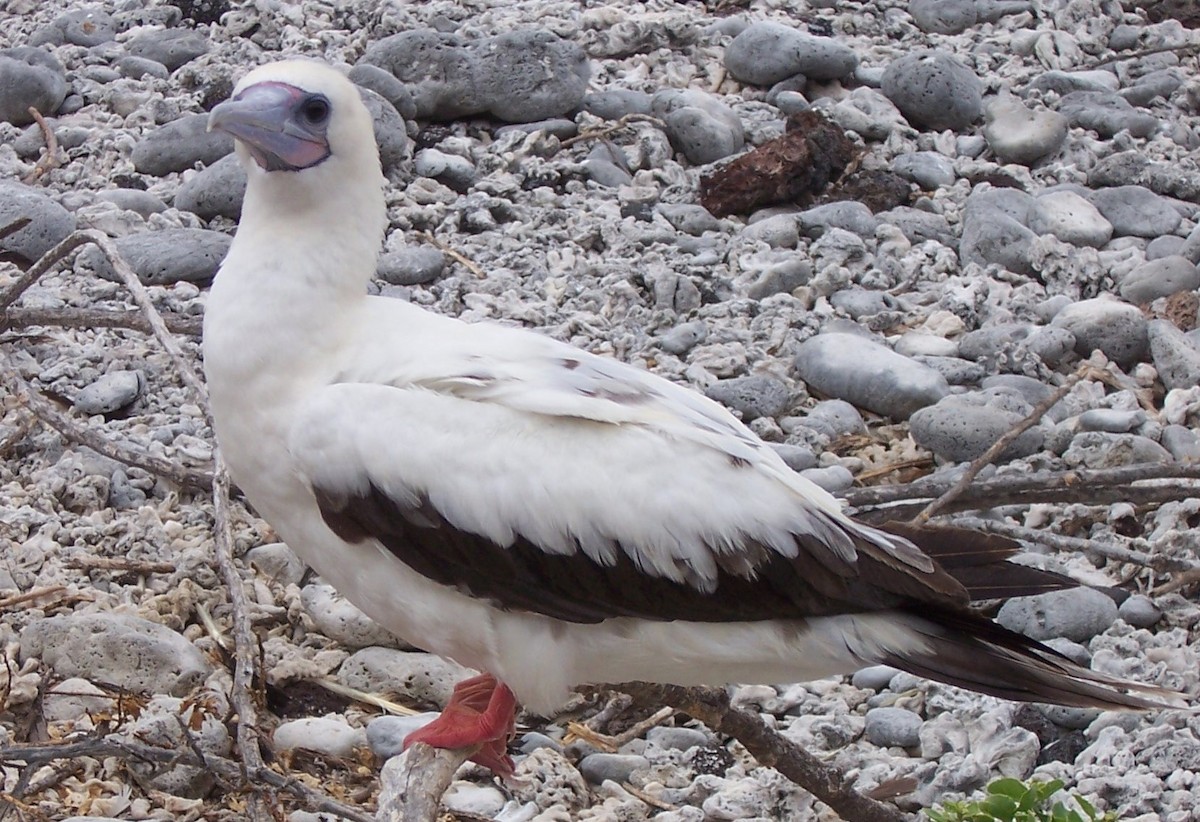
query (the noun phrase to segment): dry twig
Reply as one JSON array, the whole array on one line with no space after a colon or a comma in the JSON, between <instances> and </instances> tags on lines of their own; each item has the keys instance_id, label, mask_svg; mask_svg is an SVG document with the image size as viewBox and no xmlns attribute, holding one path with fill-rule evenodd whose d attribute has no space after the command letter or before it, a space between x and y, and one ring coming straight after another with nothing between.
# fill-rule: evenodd
<instances>
[{"instance_id":1,"label":"dry twig","mask_svg":"<svg viewBox=\"0 0 1200 822\"><path fill-rule=\"evenodd\" d=\"M457 750L435 749L424 743L417 743L403 753L388 760L380 771L381 788L376 822L436 822L439 818L442 798L458 769L470 755L470 749Z\"/></svg>"},{"instance_id":2,"label":"dry twig","mask_svg":"<svg viewBox=\"0 0 1200 822\"><path fill-rule=\"evenodd\" d=\"M895 808L868 798L855 790L842 773L826 764L765 724L759 716L732 706L727 693L721 688L686 688L681 686L649 683L624 683L615 687L631 695L638 701L651 705L669 705L701 721L711 729L735 738L762 765L773 768L824 802L845 819L855 822L902 822L906 817Z\"/></svg>"},{"instance_id":3,"label":"dry twig","mask_svg":"<svg viewBox=\"0 0 1200 822\"><path fill-rule=\"evenodd\" d=\"M467 268L474 276L481 279L486 278L486 273L475 263L463 254L437 238L431 231L425 231L423 235L426 241Z\"/></svg>"},{"instance_id":4,"label":"dry twig","mask_svg":"<svg viewBox=\"0 0 1200 822\"><path fill-rule=\"evenodd\" d=\"M28 591L0 598L0 609L6 609L18 605L23 605L43 597L62 594L68 589L63 585L53 585L34 588Z\"/></svg>"},{"instance_id":5,"label":"dry twig","mask_svg":"<svg viewBox=\"0 0 1200 822\"><path fill-rule=\"evenodd\" d=\"M38 125L46 144L45 148L31 172L22 179L22 183L29 184L34 183L50 171L60 166L59 145L55 134L41 113L35 108L31 106L26 110Z\"/></svg>"},{"instance_id":6,"label":"dry twig","mask_svg":"<svg viewBox=\"0 0 1200 822\"><path fill-rule=\"evenodd\" d=\"M55 308L19 308L13 307L6 312L6 327L12 329L35 327L58 327L78 329L115 328L134 330L148 333L152 331L150 323L140 311L61 307ZM163 319L168 330L175 334L191 336L200 336L202 328L202 319L198 317L186 317L166 314Z\"/></svg>"},{"instance_id":7,"label":"dry twig","mask_svg":"<svg viewBox=\"0 0 1200 822\"><path fill-rule=\"evenodd\" d=\"M141 560L124 557L108 557L88 555L82 555L69 559L64 565L82 570L98 570L133 573L141 575L154 574L169 574L179 570L175 563Z\"/></svg>"},{"instance_id":8,"label":"dry twig","mask_svg":"<svg viewBox=\"0 0 1200 822\"><path fill-rule=\"evenodd\" d=\"M651 124L661 129L665 129L666 125L661 119L648 115L636 113L630 113L624 115L610 125L595 129L586 130L573 137L561 141L560 148L565 149L580 142L587 140L603 139L635 122L643 122Z\"/></svg>"}]
</instances>

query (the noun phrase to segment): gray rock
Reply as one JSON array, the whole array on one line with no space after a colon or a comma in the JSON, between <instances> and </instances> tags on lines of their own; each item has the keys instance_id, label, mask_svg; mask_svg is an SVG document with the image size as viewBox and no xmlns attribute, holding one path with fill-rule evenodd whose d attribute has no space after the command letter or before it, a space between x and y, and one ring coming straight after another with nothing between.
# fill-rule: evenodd
<instances>
[{"instance_id":1,"label":"gray rock","mask_svg":"<svg viewBox=\"0 0 1200 822\"><path fill-rule=\"evenodd\" d=\"M1002 213L995 212L981 218L969 219L965 224L959 248L963 263L973 263L983 266L995 264L1015 273L1028 276L1034 273L1032 261L1032 245L1036 238L1034 232L1013 218Z\"/></svg>"},{"instance_id":2,"label":"gray rock","mask_svg":"<svg viewBox=\"0 0 1200 822\"><path fill-rule=\"evenodd\" d=\"M586 56L578 45L561 39L547 30L534 29L514 31L471 42L431 29L419 29L392 35L370 45L359 63L374 65L391 73L411 89L417 118L447 120L486 112L508 122L531 122L565 114L580 106L591 70Z\"/></svg>"},{"instance_id":3,"label":"gray rock","mask_svg":"<svg viewBox=\"0 0 1200 822\"><path fill-rule=\"evenodd\" d=\"M115 412L132 404L141 394L145 386L145 376L140 370L131 371L115 371L104 375L81 390L76 396L72 404L76 411L88 415L107 414Z\"/></svg>"},{"instance_id":4,"label":"gray rock","mask_svg":"<svg viewBox=\"0 0 1200 822\"><path fill-rule=\"evenodd\" d=\"M982 454L1002 436L1010 431L1023 419L1024 415L1000 408L966 402L958 395L950 395L936 404L915 411L910 419L910 431L915 442L946 460L957 462L973 460ZM1000 460L1009 460L1029 455L1041 449L1044 438L1042 430L1035 427L1022 433L1001 455Z\"/></svg>"},{"instance_id":5,"label":"gray rock","mask_svg":"<svg viewBox=\"0 0 1200 822\"><path fill-rule=\"evenodd\" d=\"M562 754L564 748L560 741L540 732L532 731L520 736L515 743L517 749L522 753L529 754L540 748L548 748Z\"/></svg>"},{"instance_id":6,"label":"gray rock","mask_svg":"<svg viewBox=\"0 0 1200 822\"><path fill-rule=\"evenodd\" d=\"M1161 620L1163 613L1149 597L1141 594L1132 594L1118 607L1118 616L1130 625L1136 628L1151 628Z\"/></svg>"},{"instance_id":7,"label":"gray rock","mask_svg":"<svg viewBox=\"0 0 1200 822\"><path fill-rule=\"evenodd\" d=\"M231 735L219 716L228 709L223 697L210 693L216 709L210 713L173 697L157 697L143 710L128 730L129 735L141 743L164 749L192 748L206 755L227 756L232 748ZM215 774L208 768L189 765L163 765L133 759L126 765L134 779L143 790L163 792L188 799L200 799L206 796L216 783Z\"/></svg>"},{"instance_id":8,"label":"gray rock","mask_svg":"<svg viewBox=\"0 0 1200 822\"><path fill-rule=\"evenodd\" d=\"M356 749L368 747L367 731L351 726L342 716L328 715L323 717L308 717L282 722L272 734L273 749L279 752L306 750L326 756L346 759L352 757Z\"/></svg>"},{"instance_id":9,"label":"gray rock","mask_svg":"<svg viewBox=\"0 0 1200 822\"><path fill-rule=\"evenodd\" d=\"M825 490L835 494L846 490L854 484L854 477L848 469L841 465L832 465L827 467L807 469L799 472L801 476Z\"/></svg>"},{"instance_id":10,"label":"gray rock","mask_svg":"<svg viewBox=\"0 0 1200 822\"><path fill-rule=\"evenodd\" d=\"M96 193L97 200L111 202L121 208L135 212L144 218L148 218L151 214L164 212L167 207L163 201L149 192L137 189L118 188L100 191Z\"/></svg>"},{"instance_id":11,"label":"gray rock","mask_svg":"<svg viewBox=\"0 0 1200 822\"><path fill-rule=\"evenodd\" d=\"M388 101L405 120L415 119L417 115L417 106L410 88L385 69L369 63L360 63L350 69L347 75L350 80L360 87L371 91Z\"/></svg>"},{"instance_id":12,"label":"gray rock","mask_svg":"<svg viewBox=\"0 0 1200 822\"><path fill-rule=\"evenodd\" d=\"M589 157L581 164L589 179L601 186L608 188L617 188L632 183L632 174L627 170L618 166L610 161L594 157Z\"/></svg>"},{"instance_id":13,"label":"gray rock","mask_svg":"<svg viewBox=\"0 0 1200 822\"><path fill-rule=\"evenodd\" d=\"M1150 240L1145 250L1147 260L1153 260L1171 256L1182 256L1187 242L1185 238L1175 235L1164 235Z\"/></svg>"},{"instance_id":14,"label":"gray rock","mask_svg":"<svg viewBox=\"0 0 1200 822\"><path fill-rule=\"evenodd\" d=\"M156 128L142 137L134 147L131 156L135 169L140 173L157 176L192 168L197 164L211 165L234 150L233 137L222 131L208 132L208 114L190 114Z\"/></svg>"},{"instance_id":15,"label":"gray rock","mask_svg":"<svg viewBox=\"0 0 1200 822\"><path fill-rule=\"evenodd\" d=\"M345 685L372 693L401 694L421 703L432 705L443 705L448 702L457 683L474 675L473 671L432 654L397 650L381 647L371 647L357 651L342 664L337 676Z\"/></svg>"},{"instance_id":16,"label":"gray rock","mask_svg":"<svg viewBox=\"0 0 1200 822\"><path fill-rule=\"evenodd\" d=\"M847 46L831 38L815 36L778 23L763 21L750 24L730 42L725 53L725 65L730 74L740 81L757 85L768 86L798 74L813 79L837 79L853 73L858 63L857 55Z\"/></svg>"},{"instance_id":17,"label":"gray rock","mask_svg":"<svg viewBox=\"0 0 1200 822\"><path fill-rule=\"evenodd\" d=\"M647 115L651 113L651 95L644 92L628 89L613 89L587 94L582 100L582 108L595 116L608 120L617 120L630 114L638 114Z\"/></svg>"},{"instance_id":18,"label":"gray rock","mask_svg":"<svg viewBox=\"0 0 1200 822\"><path fill-rule=\"evenodd\" d=\"M1118 434L1102 432L1082 432L1075 436L1062 456L1064 462L1071 467L1082 467L1092 469L1102 469L1149 463L1160 464L1172 462L1170 453L1156 442L1146 437L1134 434Z\"/></svg>"},{"instance_id":19,"label":"gray rock","mask_svg":"<svg viewBox=\"0 0 1200 822\"><path fill-rule=\"evenodd\" d=\"M1185 426L1179 425L1168 425L1163 428L1160 438L1160 442L1169 452L1176 461L1181 462L1193 463L1200 462L1200 435Z\"/></svg>"},{"instance_id":20,"label":"gray rock","mask_svg":"<svg viewBox=\"0 0 1200 822\"><path fill-rule=\"evenodd\" d=\"M697 89L666 89L655 94L652 100L652 112L665 121L667 133L673 145L686 156L691 163L698 165L710 163L736 153L744 146L744 132L740 119L719 97Z\"/></svg>"},{"instance_id":21,"label":"gray rock","mask_svg":"<svg viewBox=\"0 0 1200 822\"><path fill-rule=\"evenodd\" d=\"M1110 138L1122 131L1129 131L1133 137L1147 137L1157 131L1160 124L1158 119L1152 115L1137 110L1118 94L1104 91L1073 91L1062 97L1059 103L1059 112L1065 116L1072 126L1096 131L1102 138Z\"/></svg>"},{"instance_id":22,"label":"gray rock","mask_svg":"<svg viewBox=\"0 0 1200 822\"><path fill-rule=\"evenodd\" d=\"M855 288L847 288L834 293L829 299L831 305L856 320L874 316L886 312L896 311L899 305L894 296L886 292Z\"/></svg>"},{"instance_id":23,"label":"gray rock","mask_svg":"<svg viewBox=\"0 0 1200 822\"><path fill-rule=\"evenodd\" d=\"M418 152L414 158L414 170L418 176L436 179L448 187L460 193L465 193L475 183L477 171L473 163L465 157L445 153L436 149L430 148Z\"/></svg>"},{"instance_id":24,"label":"gray rock","mask_svg":"<svg viewBox=\"0 0 1200 822\"><path fill-rule=\"evenodd\" d=\"M409 159L411 152L411 144L407 132L407 127L404 119L393 104L370 89L360 88L360 97L372 116L374 134L379 152L381 165L385 173L403 164Z\"/></svg>"},{"instance_id":25,"label":"gray rock","mask_svg":"<svg viewBox=\"0 0 1200 822\"><path fill-rule=\"evenodd\" d=\"M1130 185L1102 189L1091 192L1087 197L1113 226L1115 236L1131 236L1151 238L1173 233L1182 222L1182 217L1177 209L1166 199L1144 187L1136 185Z\"/></svg>"},{"instance_id":26,"label":"gray rock","mask_svg":"<svg viewBox=\"0 0 1200 822\"><path fill-rule=\"evenodd\" d=\"M19 126L35 122L28 109L32 107L42 114L47 116L56 113L67 95L68 87L64 68L55 57L42 49L28 46L0 50L0 119Z\"/></svg>"},{"instance_id":27,"label":"gray rock","mask_svg":"<svg viewBox=\"0 0 1200 822\"><path fill-rule=\"evenodd\" d=\"M843 399L861 408L896 418L906 418L919 408L935 403L948 393L949 387L944 378L934 369L901 355L870 339L845 333L828 333L815 336L800 345L795 362L797 373L811 388L827 396Z\"/></svg>"},{"instance_id":28,"label":"gray rock","mask_svg":"<svg viewBox=\"0 0 1200 822\"><path fill-rule=\"evenodd\" d=\"M387 715L374 718L366 726L366 740L373 753L382 761L400 754L404 749L403 744L408 735L424 727L441 715L437 712L426 712L405 716L395 716Z\"/></svg>"},{"instance_id":29,"label":"gray rock","mask_svg":"<svg viewBox=\"0 0 1200 822\"><path fill-rule=\"evenodd\" d=\"M66 12L32 35L28 44L35 46L44 44L55 45L70 44L85 47L91 47L114 40L116 36L116 24L112 16L100 7L92 6Z\"/></svg>"},{"instance_id":30,"label":"gray rock","mask_svg":"<svg viewBox=\"0 0 1200 822\"><path fill-rule=\"evenodd\" d=\"M660 726L648 730L645 739L663 749L685 751L695 747L708 745L710 741L710 735L697 729L682 727L670 727Z\"/></svg>"},{"instance_id":31,"label":"gray rock","mask_svg":"<svg viewBox=\"0 0 1200 822\"><path fill-rule=\"evenodd\" d=\"M1118 614L1117 604L1105 594L1090 587L1080 587L1028 597L1012 599L1005 603L997 614L996 621L1004 627L1038 640L1061 637L1082 643L1105 631L1116 621Z\"/></svg>"},{"instance_id":32,"label":"gray rock","mask_svg":"<svg viewBox=\"0 0 1200 822\"><path fill-rule=\"evenodd\" d=\"M907 123L900 111L886 96L872 88L857 88L841 99L834 101L830 98L819 99L816 105L843 129L856 132L866 141L883 141L898 128L907 129ZM784 109L778 100L777 96L776 106Z\"/></svg>"},{"instance_id":33,"label":"gray rock","mask_svg":"<svg viewBox=\"0 0 1200 822\"><path fill-rule=\"evenodd\" d=\"M747 286L746 295L752 299L762 300L775 294L790 293L809 282L813 274L812 265L803 255L798 254L775 264L765 267L756 279Z\"/></svg>"},{"instance_id":34,"label":"gray rock","mask_svg":"<svg viewBox=\"0 0 1200 822\"><path fill-rule=\"evenodd\" d=\"M1168 390L1192 388L1200 384L1200 351L1170 320L1150 320L1147 325L1147 332L1151 354L1156 369L1163 384Z\"/></svg>"},{"instance_id":35,"label":"gray rock","mask_svg":"<svg viewBox=\"0 0 1200 822\"><path fill-rule=\"evenodd\" d=\"M396 637L370 618L351 602L338 594L332 586L324 584L309 584L301 590L301 603L319 632L348 648L357 649L378 646L394 646L398 643Z\"/></svg>"},{"instance_id":36,"label":"gray rock","mask_svg":"<svg viewBox=\"0 0 1200 822\"><path fill-rule=\"evenodd\" d=\"M1106 244L1113 234L1113 226L1090 201L1075 193L1064 189L1047 193L1037 197L1029 219L1029 228L1039 234L1050 234L1067 244L1099 248Z\"/></svg>"},{"instance_id":37,"label":"gray rock","mask_svg":"<svg viewBox=\"0 0 1200 822\"><path fill-rule=\"evenodd\" d=\"M25 227L0 240L0 250L20 257L30 262L34 262L73 232L76 226L75 218L64 208L39 190L16 181L0 179L0 227L7 226L22 218L30 221ZM0 64L0 74L4 70Z\"/></svg>"},{"instance_id":38,"label":"gray rock","mask_svg":"<svg viewBox=\"0 0 1200 822\"><path fill-rule=\"evenodd\" d=\"M779 443L769 443L770 447L776 452L793 471L800 472L814 468L818 465L818 458L812 449L798 445Z\"/></svg>"},{"instance_id":39,"label":"gray rock","mask_svg":"<svg viewBox=\"0 0 1200 822\"><path fill-rule=\"evenodd\" d=\"M978 188L971 193L966 202L963 220L990 219L992 214L998 214L1009 217L1022 225L1027 226L1036 204L1035 198L1023 191L1013 188L1004 187L1000 188Z\"/></svg>"},{"instance_id":40,"label":"gray rock","mask_svg":"<svg viewBox=\"0 0 1200 822\"><path fill-rule=\"evenodd\" d=\"M1143 425L1147 421L1147 416L1144 411L1100 408L1086 410L1079 416L1077 421L1080 431L1101 431L1113 433L1127 433Z\"/></svg>"},{"instance_id":41,"label":"gray rock","mask_svg":"<svg viewBox=\"0 0 1200 822\"><path fill-rule=\"evenodd\" d=\"M958 357L917 355L913 358L938 372L951 385L973 385L978 383L984 376L986 372L983 366Z\"/></svg>"},{"instance_id":42,"label":"gray rock","mask_svg":"<svg viewBox=\"0 0 1200 822\"><path fill-rule=\"evenodd\" d=\"M525 123L510 124L498 128L495 133L498 138L511 132L515 132L527 135L539 132L554 136L560 140L565 140L577 136L579 132L579 127L573 120L565 117L556 117Z\"/></svg>"},{"instance_id":43,"label":"gray rock","mask_svg":"<svg viewBox=\"0 0 1200 822\"><path fill-rule=\"evenodd\" d=\"M416 246L382 254L378 261L376 276L386 282L395 285L417 285L432 282L442 275L445 270L446 262L445 254L440 249L424 246Z\"/></svg>"},{"instance_id":44,"label":"gray rock","mask_svg":"<svg viewBox=\"0 0 1200 822\"><path fill-rule=\"evenodd\" d=\"M694 321L673 326L658 338L658 345L664 350L678 356L684 355L693 347L706 339L707 335L707 326L701 321Z\"/></svg>"},{"instance_id":45,"label":"gray rock","mask_svg":"<svg viewBox=\"0 0 1200 822\"><path fill-rule=\"evenodd\" d=\"M210 666L203 653L181 635L160 624L126 614L104 613L85 614L75 613L36 620L20 633L21 661L36 657L61 677L78 676L94 682L108 683L119 688L140 693L186 695L207 677Z\"/></svg>"},{"instance_id":46,"label":"gray rock","mask_svg":"<svg viewBox=\"0 0 1200 822\"><path fill-rule=\"evenodd\" d=\"M678 230L694 236L699 236L708 231L720 231L722 227L722 222L701 205L686 204L661 203L655 208L673 226Z\"/></svg>"},{"instance_id":47,"label":"gray rock","mask_svg":"<svg viewBox=\"0 0 1200 822\"><path fill-rule=\"evenodd\" d=\"M876 215L880 222L892 225L899 229L911 243L920 243L932 240L948 247L957 247L957 237L945 217L906 206L899 206Z\"/></svg>"},{"instance_id":48,"label":"gray rock","mask_svg":"<svg viewBox=\"0 0 1200 822\"><path fill-rule=\"evenodd\" d=\"M878 221L867 206L859 202L851 201L839 201L815 206L804 211L796 216L797 227L805 235L811 237L819 237L831 228L839 228L853 233L865 238L873 238L878 225Z\"/></svg>"},{"instance_id":49,"label":"gray rock","mask_svg":"<svg viewBox=\"0 0 1200 822\"><path fill-rule=\"evenodd\" d=\"M137 80L146 77L151 77L159 79L166 79L171 75L167 67L156 61L147 58L127 55L116 61L115 66L120 76Z\"/></svg>"},{"instance_id":50,"label":"gray rock","mask_svg":"<svg viewBox=\"0 0 1200 822\"><path fill-rule=\"evenodd\" d=\"M1119 95L1132 105L1138 107L1143 107L1148 105L1157 98L1168 99L1184 83L1184 78L1178 71L1171 69L1165 69L1143 76L1134 84L1120 90Z\"/></svg>"},{"instance_id":51,"label":"gray rock","mask_svg":"<svg viewBox=\"0 0 1200 822\"><path fill-rule=\"evenodd\" d=\"M1068 130L1068 121L1066 116L1058 112L1043 110L1035 111L1024 105L1018 97L1005 95L992 100L984 107L985 123L983 134L990 148L1002 163L1015 163L1030 166L1058 151L1065 141Z\"/></svg>"},{"instance_id":52,"label":"gray rock","mask_svg":"<svg viewBox=\"0 0 1200 822\"><path fill-rule=\"evenodd\" d=\"M1182 256L1195 263L1200 264L1200 223L1198 223L1194 229L1190 232L1183 245L1177 252Z\"/></svg>"},{"instance_id":53,"label":"gray rock","mask_svg":"<svg viewBox=\"0 0 1200 822\"><path fill-rule=\"evenodd\" d=\"M881 747L913 748L920 744L920 730L925 721L917 714L901 708L889 707L877 707L867 711L865 718L864 736L871 744Z\"/></svg>"},{"instance_id":54,"label":"gray rock","mask_svg":"<svg viewBox=\"0 0 1200 822\"><path fill-rule=\"evenodd\" d=\"M1073 71L1050 70L1042 74L1031 83L1030 88L1039 91L1051 91L1061 96L1076 91L1112 92L1117 90L1120 81L1113 72L1103 70Z\"/></svg>"},{"instance_id":55,"label":"gray rock","mask_svg":"<svg viewBox=\"0 0 1200 822\"><path fill-rule=\"evenodd\" d=\"M1052 319L1052 326L1066 329L1076 337L1075 350L1080 356L1087 357L1095 350L1099 350L1126 368L1144 360L1148 352L1147 321L1143 314L1134 306L1109 298L1102 297L1080 301L1066 307Z\"/></svg>"},{"instance_id":56,"label":"gray rock","mask_svg":"<svg viewBox=\"0 0 1200 822\"><path fill-rule=\"evenodd\" d=\"M924 190L931 191L952 185L956 178L953 162L948 158L936 152L928 151L917 151L898 155L893 161L892 170L902 177L916 183Z\"/></svg>"},{"instance_id":57,"label":"gray rock","mask_svg":"<svg viewBox=\"0 0 1200 822\"><path fill-rule=\"evenodd\" d=\"M209 46L207 38L197 30L168 28L155 31L148 31L134 37L125 44L129 54L158 62L172 71L208 52Z\"/></svg>"},{"instance_id":58,"label":"gray rock","mask_svg":"<svg viewBox=\"0 0 1200 822\"><path fill-rule=\"evenodd\" d=\"M867 433L866 425L859 411L850 403L840 399L820 401L804 415L802 424L806 427L817 431L831 440L841 436Z\"/></svg>"},{"instance_id":59,"label":"gray rock","mask_svg":"<svg viewBox=\"0 0 1200 822\"><path fill-rule=\"evenodd\" d=\"M236 154L229 154L190 177L180 188L176 194L174 204L180 210L189 211L206 220L219 216L234 220L239 220L247 182L246 172Z\"/></svg>"},{"instance_id":60,"label":"gray rock","mask_svg":"<svg viewBox=\"0 0 1200 822\"><path fill-rule=\"evenodd\" d=\"M979 18L978 3L974 0L911 0L908 6L908 12L919 29L927 33L948 34L958 34L975 25Z\"/></svg>"},{"instance_id":61,"label":"gray rock","mask_svg":"<svg viewBox=\"0 0 1200 822\"><path fill-rule=\"evenodd\" d=\"M969 126L980 116L982 105L982 84L974 72L949 53L940 51L924 51L902 56L888 65L883 77L882 91L915 127L936 130L960 130Z\"/></svg>"},{"instance_id":62,"label":"gray rock","mask_svg":"<svg viewBox=\"0 0 1200 822\"><path fill-rule=\"evenodd\" d=\"M886 689L899 670L891 666L885 665L876 665L860 669L854 673L851 679L851 683L854 687L878 691Z\"/></svg>"},{"instance_id":63,"label":"gray rock","mask_svg":"<svg viewBox=\"0 0 1200 822\"><path fill-rule=\"evenodd\" d=\"M721 380L708 387L705 391L706 396L740 413L744 422L761 417L776 417L783 413L789 406L791 395L790 389L783 381L767 375L758 374Z\"/></svg>"},{"instance_id":64,"label":"gray rock","mask_svg":"<svg viewBox=\"0 0 1200 822\"><path fill-rule=\"evenodd\" d=\"M256 546L246 553L246 559L265 579L284 585L297 584L303 579L306 567L302 560L284 543L278 542Z\"/></svg>"},{"instance_id":65,"label":"gray rock","mask_svg":"<svg viewBox=\"0 0 1200 822\"><path fill-rule=\"evenodd\" d=\"M125 471L117 468L110 477L107 502L110 507L117 510L129 510L137 508L145 504L147 499L146 493L133 485Z\"/></svg>"},{"instance_id":66,"label":"gray rock","mask_svg":"<svg viewBox=\"0 0 1200 822\"><path fill-rule=\"evenodd\" d=\"M640 755L611 753L595 753L587 755L579 762L579 771L590 784L598 785L610 780L619 784L629 782L631 774L636 770L649 768L649 762L646 757Z\"/></svg>"},{"instance_id":67,"label":"gray rock","mask_svg":"<svg viewBox=\"0 0 1200 822\"><path fill-rule=\"evenodd\" d=\"M1149 261L1133 269L1120 280L1119 292L1122 298L1132 303L1140 305L1184 291L1193 291L1200 287L1200 268L1185 257L1179 256L1168 256Z\"/></svg>"},{"instance_id":68,"label":"gray rock","mask_svg":"<svg viewBox=\"0 0 1200 822\"><path fill-rule=\"evenodd\" d=\"M221 261L228 252L232 240L230 236L216 231L182 228L143 232L119 238L114 242L117 250L145 285L164 285L182 281L204 283L212 280ZM78 262L106 279L117 280L117 275L102 254L93 246L89 246L79 255Z\"/></svg>"}]
</instances>

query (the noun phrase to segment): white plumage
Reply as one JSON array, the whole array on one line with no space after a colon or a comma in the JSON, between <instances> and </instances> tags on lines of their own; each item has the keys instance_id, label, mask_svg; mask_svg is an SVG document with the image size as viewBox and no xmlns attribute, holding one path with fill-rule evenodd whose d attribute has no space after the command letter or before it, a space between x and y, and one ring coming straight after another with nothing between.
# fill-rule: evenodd
<instances>
[{"instance_id":1,"label":"white plumage","mask_svg":"<svg viewBox=\"0 0 1200 822\"><path fill-rule=\"evenodd\" d=\"M214 110L212 125L235 134L249 178L241 225L208 299L204 352L218 439L235 479L255 508L310 565L376 620L409 641L501 678L527 706L544 713L560 705L573 684L640 679L686 684L813 679L883 660L929 667L944 645L972 654L979 649L907 604L959 612L967 590L908 541L849 521L830 495L799 476L724 408L684 387L530 332L438 316L402 301L366 296L386 222L382 178L370 118L349 81L319 63L285 62L258 69L238 84L233 100ZM812 590L813 614L740 620L729 616L756 606L720 598L732 584L758 585L768 565ZM630 579L680 597L675 613L693 614L697 595L730 610L715 621L655 617L656 604L622 592ZM1091 675L1034 651L1017 660L1115 700L1139 700L1109 691ZM805 600L772 582L769 594L802 609ZM580 588L578 615L568 585L557 579L561 567ZM462 552L443 572L438 544ZM489 587L493 567L514 581ZM418 546L427 534L447 541Z\"/></svg>"}]
</instances>

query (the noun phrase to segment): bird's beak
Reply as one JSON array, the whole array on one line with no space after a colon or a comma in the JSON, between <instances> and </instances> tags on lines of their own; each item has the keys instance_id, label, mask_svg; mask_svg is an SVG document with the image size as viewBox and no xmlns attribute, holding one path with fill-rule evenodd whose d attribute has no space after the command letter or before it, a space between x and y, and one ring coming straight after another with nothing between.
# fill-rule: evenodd
<instances>
[{"instance_id":1,"label":"bird's beak","mask_svg":"<svg viewBox=\"0 0 1200 822\"><path fill-rule=\"evenodd\" d=\"M246 88L233 98L214 107L208 120L208 131L219 130L230 134L243 144L260 167L267 171L296 171L314 166L329 157L330 151L324 125L316 126L305 121L299 112L307 94L291 85L275 82L264 82Z\"/></svg>"}]
</instances>

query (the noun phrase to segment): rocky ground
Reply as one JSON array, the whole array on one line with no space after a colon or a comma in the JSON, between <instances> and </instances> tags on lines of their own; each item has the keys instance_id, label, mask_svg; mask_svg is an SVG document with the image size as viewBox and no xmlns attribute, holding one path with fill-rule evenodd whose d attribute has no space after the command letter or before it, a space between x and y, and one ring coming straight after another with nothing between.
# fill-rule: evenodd
<instances>
[{"instance_id":1,"label":"rocky ground","mask_svg":"<svg viewBox=\"0 0 1200 822\"><path fill-rule=\"evenodd\" d=\"M249 67L287 55L317 56L347 67L371 105L390 188L391 227L376 286L380 292L465 318L522 324L692 385L736 410L798 470L871 511L863 488L931 476L943 486L1077 372L1084 375L980 477L996 484L1079 469L1185 473L1200 456L1200 79L1198 19L1190 4L1136 0L757 0L566 2L121 1L104 7L5 0L0 9L0 227L28 217L28 226L1 239L0 288L77 227L110 234L195 358L206 287L235 227L244 182L226 137L205 133L205 114ZM230 755L229 604L212 563L212 510L206 493L111 458L38 422L16 395L21 379L99 438L196 474L214 453L203 411L156 342L138 330L99 327L92 311L133 306L94 247L22 295L0 340L8 394L0 394L0 743L69 741L108 734ZM843 680L736 686L733 700L910 812L1002 776L1057 778L1127 819L1180 821L1199 818L1200 721L1181 711L1137 715L1013 706L882 668ZM441 703L460 671L389 637L311 576L262 521L239 509L234 529L268 686L264 720L277 766L370 811L377 767L414 723L311 683L322 678L424 710ZM976 512L996 526L1057 534L1053 547L1030 545L1030 560L1071 572L1096 586L1006 606L999 618L1104 671L1197 693L1197 500L1178 478L1161 492L1096 486ZM526 717L515 749L530 786L511 790L467 768L445 801L462 818L698 821L827 818L829 810L701 725L678 716L607 753L565 736L567 718L585 718L599 706L583 700L570 717ZM24 818L240 819L245 800L203 768L162 768L97 754L30 771L5 765L2 790L21 793ZM800 152L778 175L769 161L785 144ZM286 797L281 807L295 822L317 818Z\"/></svg>"}]
</instances>

